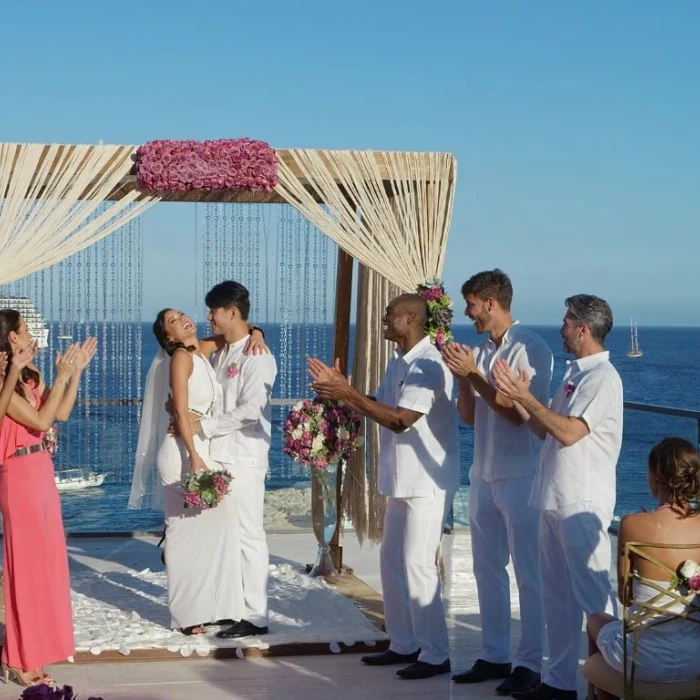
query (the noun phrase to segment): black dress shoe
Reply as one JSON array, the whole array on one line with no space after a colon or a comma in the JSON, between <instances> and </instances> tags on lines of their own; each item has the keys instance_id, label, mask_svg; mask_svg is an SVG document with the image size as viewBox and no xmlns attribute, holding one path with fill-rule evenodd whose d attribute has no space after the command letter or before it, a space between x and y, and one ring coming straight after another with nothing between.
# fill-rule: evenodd
<instances>
[{"instance_id":1,"label":"black dress shoe","mask_svg":"<svg viewBox=\"0 0 700 700\"><path fill-rule=\"evenodd\" d=\"M454 675L451 679L456 683L477 683L489 680L502 679L509 679L511 672L511 663L493 663L478 658L470 670Z\"/></svg>"},{"instance_id":2,"label":"black dress shoe","mask_svg":"<svg viewBox=\"0 0 700 700\"><path fill-rule=\"evenodd\" d=\"M528 691L514 692L510 695L517 700L577 700L577 692L574 690L563 690L555 688L544 683L542 683L535 688Z\"/></svg>"},{"instance_id":3,"label":"black dress shoe","mask_svg":"<svg viewBox=\"0 0 700 700\"><path fill-rule=\"evenodd\" d=\"M531 690L539 686L541 682L541 678L540 674L522 666L516 666L513 670L509 678L495 688L496 694L507 696L514 692L521 692Z\"/></svg>"},{"instance_id":4,"label":"black dress shoe","mask_svg":"<svg viewBox=\"0 0 700 700\"><path fill-rule=\"evenodd\" d=\"M418 661L407 667L396 672L398 677L407 680L431 678L432 677L450 672L451 668L449 659L441 664L430 664L422 661Z\"/></svg>"},{"instance_id":5,"label":"black dress shoe","mask_svg":"<svg viewBox=\"0 0 700 700\"><path fill-rule=\"evenodd\" d=\"M361 657L361 660L364 664L372 666L384 666L408 663L416 662L418 660L419 650L411 654L399 654L391 650L387 650L387 651L377 654Z\"/></svg>"},{"instance_id":6,"label":"black dress shoe","mask_svg":"<svg viewBox=\"0 0 700 700\"><path fill-rule=\"evenodd\" d=\"M268 626L259 627L245 620L241 620L230 627L217 633L215 637L225 639L252 636L259 636L268 634Z\"/></svg>"}]
</instances>

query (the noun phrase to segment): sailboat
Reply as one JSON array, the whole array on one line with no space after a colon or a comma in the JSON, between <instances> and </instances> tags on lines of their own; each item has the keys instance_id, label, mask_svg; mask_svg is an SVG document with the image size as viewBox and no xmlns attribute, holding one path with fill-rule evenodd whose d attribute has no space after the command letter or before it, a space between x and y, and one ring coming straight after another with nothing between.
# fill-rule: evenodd
<instances>
[{"instance_id":1,"label":"sailboat","mask_svg":"<svg viewBox=\"0 0 700 700\"><path fill-rule=\"evenodd\" d=\"M627 353L627 357L632 358L639 358L643 356L643 352L641 351L639 346L637 328L637 324L631 321L631 344L630 349Z\"/></svg>"}]
</instances>

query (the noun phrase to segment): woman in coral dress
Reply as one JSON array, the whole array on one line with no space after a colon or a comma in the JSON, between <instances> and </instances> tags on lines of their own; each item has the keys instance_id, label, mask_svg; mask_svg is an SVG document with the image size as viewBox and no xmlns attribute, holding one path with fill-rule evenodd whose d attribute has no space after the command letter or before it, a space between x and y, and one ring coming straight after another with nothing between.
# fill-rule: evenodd
<instances>
[{"instance_id":1,"label":"woman in coral dress","mask_svg":"<svg viewBox=\"0 0 700 700\"><path fill-rule=\"evenodd\" d=\"M2 653L3 680L11 677L23 686L52 681L43 671L42 666L66 660L74 653L73 630L68 563L59 496L55 484L52 460L44 445L44 435L56 420L67 421L76 400L81 372L96 353L96 340L91 337L81 345L71 345L56 361L57 376L52 389L48 388L34 365L28 364L21 373L0 428L0 508L3 520L3 551L6 636ZM0 309L0 351L4 351L12 365L15 355L23 356L34 343L25 322L16 310Z\"/></svg>"}]
</instances>

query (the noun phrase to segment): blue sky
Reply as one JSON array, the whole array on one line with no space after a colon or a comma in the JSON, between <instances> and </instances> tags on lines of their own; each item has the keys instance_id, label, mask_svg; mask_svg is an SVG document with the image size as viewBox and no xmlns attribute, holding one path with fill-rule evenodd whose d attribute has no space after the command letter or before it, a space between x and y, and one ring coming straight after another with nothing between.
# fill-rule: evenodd
<instances>
[{"instance_id":1,"label":"blue sky","mask_svg":"<svg viewBox=\"0 0 700 700\"><path fill-rule=\"evenodd\" d=\"M550 0L396 2L361 0L349 3L292 0L254 3L233 1L119 3L0 3L0 59L4 67L0 95L1 139L6 141L139 143L156 138L260 138L278 147L358 148L450 151L459 162L456 202L444 277L450 293L458 297L461 282L476 271L499 265L514 279L516 316L529 323L559 323L563 299L572 293L589 292L608 298L621 324L633 315L641 325L700 325L697 284L700 249L700 49L700 4L694 0L590 2ZM187 306L192 297L181 281L191 275L192 218L176 205L160 205L145 217L145 315L166 304Z\"/></svg>"}]
</instances>

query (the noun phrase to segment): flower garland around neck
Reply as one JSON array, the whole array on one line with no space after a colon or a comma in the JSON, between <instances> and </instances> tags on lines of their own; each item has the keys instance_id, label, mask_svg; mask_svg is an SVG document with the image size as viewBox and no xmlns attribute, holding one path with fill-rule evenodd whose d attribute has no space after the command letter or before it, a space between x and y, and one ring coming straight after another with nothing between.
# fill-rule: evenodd
<instances>
[{"instance_id":1,"label":"flower garland around neck","mask_svg":"<svg viewBox=\"0 0 700 700\"><path fill-rule=\"evenodd\" d=\"M419 286L417 291L427 302L429 315L427 328L431 341L440 350L454 338L450 329L453 317L452 300L447 294L442 283L436 280Z\"/></svg>"},{"instance_id":2,"label":"flower garland around neck","mask_svg":"<svg viewBox=\"0 0 700 700\"><path fill-rule=\"evenodd\" d=\"M265 142L243 138L208 141L177 140L157 140L148 142L137 149L135 159L135 169L138 189L155 191L224 190L272 191L278 182L276 151Z\"/></svg>"}]
</instances>

